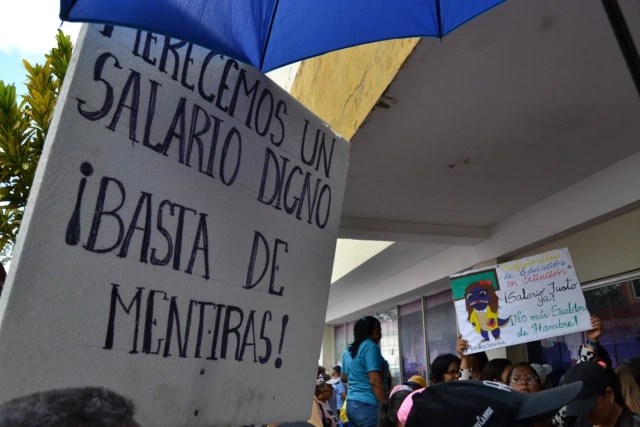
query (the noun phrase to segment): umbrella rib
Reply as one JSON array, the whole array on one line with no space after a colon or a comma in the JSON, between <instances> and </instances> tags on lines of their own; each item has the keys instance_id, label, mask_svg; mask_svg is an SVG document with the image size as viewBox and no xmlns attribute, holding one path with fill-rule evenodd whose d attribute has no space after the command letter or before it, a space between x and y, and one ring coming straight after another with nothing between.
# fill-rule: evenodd
<instances>
[{"instance_id":1,"label":"umbrella rib","mask_svg":"<svg viewBox=\"0 0 640 427\"><path fill-rule=\"evenodd\" d=\"M601 0L620 48L627 65L628 69L635 84L638 92L640 95L640 56L634 42L633 37L630 32L621 9L617 0Z\"/></svg>"},{"instance_id":2,"label":"umbrella rib","mask_svg":"<svg viewBox=\"0 0 640 427\"><path fill-rule=\"evenodd\" d=\"M63 10L61 10L60 15L59 15L61 19L68 19L70 15L71 10L75 5L77 1L78 0L74 0L67 2L67 7Z\"/></svg>"},{"instance_id":3,"label":"umbrella rib","mask_svg":"<svg viewBox=\"0 0 640 427\"><path fill-rule=\"evenodd\" d=\"M441 38L443 37L442 29L442 25L441 10L440 0L436 0L436 11L437 17L438 33L438 37Z\"/></svg>"},{"instance_id":4,"label":"umbrella rib","mask_svg":"<svg viewBox=\"0 0 640 427\"><path fill-rule=\"evenodd\" d=\"M264 65L264 61L266 56L266 51L268 46L272 31L275 19L276 14L278 11L279 0L275 0L273 11L269 25L267 34L262 50L260 61L260 70L262 70Z\"/></svg>"}]
</instances>

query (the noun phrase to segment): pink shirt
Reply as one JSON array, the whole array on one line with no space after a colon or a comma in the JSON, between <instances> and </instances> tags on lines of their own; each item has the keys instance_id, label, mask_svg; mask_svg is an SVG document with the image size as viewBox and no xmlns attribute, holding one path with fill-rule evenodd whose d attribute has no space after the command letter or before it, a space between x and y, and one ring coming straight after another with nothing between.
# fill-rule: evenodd
<instances>
[{"instance_id":1,"label":"pink shirt","mask_svg":"<svg viewBox=\"0 0 640 427\"><path fill-rule=\"evenodd\" d=\"M422 388L413 392L406 397L398 410L397 415L398 420L403 424L406 424L407 419L412 407L413 403L413 396L417 393L421 393L426 388Z\"/></svg>"}]
</instances>

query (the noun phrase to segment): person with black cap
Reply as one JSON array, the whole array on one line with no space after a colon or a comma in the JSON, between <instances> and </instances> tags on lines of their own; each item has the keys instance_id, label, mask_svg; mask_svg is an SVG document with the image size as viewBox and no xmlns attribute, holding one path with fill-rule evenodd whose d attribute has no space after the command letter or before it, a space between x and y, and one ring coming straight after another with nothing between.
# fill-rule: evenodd
<instances>
[{"instance_id":1,"label":"person with black cap","mask_svg":"<svg viewBox=\"0 0 640 427\"><path fill-rule=\"evenodd\" d=\"M442 383L431 386L413 396L413 403L404 427L444 426L477 427L536 427L547 423L543 416L553 413L576 397L580 392L583 385L579 382L529 395L518 392L503 384L494 382L469 380Z\"/></svg>"},{"instance_id":2,"label":"person with black cap","mask_svg":"<svg viewBox=\"0 0 640 427\"><path fill-rule=\"evenodd\" d=\"M567 405L566 414L569 420L567 425L574 426L630 427L640 427L640 416L634 414L625 407L625 403L621 391L619 379L613 369L601 362L588 361L575 365L567 372L564 378L564 383L569 385L576 382L583 382L583 390L576 399Z\"/></svg>"}]
</instances>

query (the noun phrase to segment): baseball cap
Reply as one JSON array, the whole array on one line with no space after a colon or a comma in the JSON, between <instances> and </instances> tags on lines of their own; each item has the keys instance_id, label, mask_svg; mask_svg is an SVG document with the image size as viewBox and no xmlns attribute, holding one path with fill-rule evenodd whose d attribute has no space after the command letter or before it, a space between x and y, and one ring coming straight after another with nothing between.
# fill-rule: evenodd
<instances>
[{"instance_id":1,"label":"baseball cap","mask_svg":"<svg viewBox=\"0 0 640 427\"><path fill-rule=\"evenodd\" d=\"M427 386L425 378L419 375L415 375L411 377L408 380L402 384L406 385L416 388L424 388Z\"/></svg>"},{"instance_id":2,"label":"baseball cap","mask_svg":"<svg viewBox=\"0 0 640 427\"><path fill-rule=\"evenodd\" d=\"M589 361L576 364L567 371L563 380L564 384L569 384L578 381L583 383L582 391L576 399L567 405L567 416L579 416L587 414L593 407L598 397L604 394L607 387L616 388L616 373L610 368L606 368L596 362Z\"/></svg>"},{"instance_id":3,"label":"baseball cap","mask_svg":"<svg viewBox=\"0 0 640 427\"><path fill-rule=\"evenodd\" d=\"M579 381L574 383L530 394L520 393L503 384L487 381L464 380L436 384L413 396L413 403L405 427L418 427L426 425L442 425L496 427L511 427L514 421L523 420L553 413L579 395L583 384Z\"/></svg>"},{"instance_id":4,"label":"baseball cap","mask_svg":"<svg viewBox=\"0 0 640 427\"><path fill-rule=\"evenodd\" d=\"M551 365L547 364L542 364L531 363L530 365L537 373L541 383L543 386L549 374L553 372L553 369Z\"/></svg>"},{"instance_id":5,"label":"baseball cap","mask_svg":"<svg viewBox=\"0 0 640 427\"><path fill-rule=\"evenodd\" d=\"M396 393L400 391L413 391L413 389L407 385L403 384L399 385L397 385L393 387L389 394L389 397L393 396Z\"/></svg>"}]
</instances>

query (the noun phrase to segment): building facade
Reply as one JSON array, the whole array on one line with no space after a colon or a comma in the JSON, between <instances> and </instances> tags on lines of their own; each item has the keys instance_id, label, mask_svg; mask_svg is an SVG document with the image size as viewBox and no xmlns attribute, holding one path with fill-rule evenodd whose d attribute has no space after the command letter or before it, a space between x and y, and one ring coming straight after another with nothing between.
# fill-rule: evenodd
<instances>
[{"instance_id":1,"label":"building facade","mask_svg":"<svg viewBox=\"0 0 640 427\"><path fill-rule=\"evenodd\" d=\"M447 276L463 271L565 247L569 249L591 313L602 317L605 329L602 341L615 362L639 354L640 334L640 148L640 101L602 6L599 1L582 2L579 8L549 0L507 2L462 27L442 40L412 39L388 41L335 52L302 62L290 93L352 142L351 164L343 210L340 238L386 241L368 260L360 260L332 283L321 360L326 367L338 363L345 347L352 339L353 323L362 315L377 315L383 326L382 352L389 362L396 383L415 374L428 375L428 364L438 353L455 352L456 320ZM490 356L553 364L556 377L575 359L582 337L577 334L492 351ZM640 4L622 1L623 10L632 34L640 39ZM354 261L356 254L342 251L339 242L335 265Z\"/></svg>"}]
</instances>

